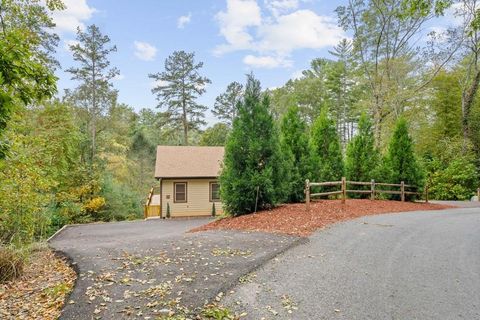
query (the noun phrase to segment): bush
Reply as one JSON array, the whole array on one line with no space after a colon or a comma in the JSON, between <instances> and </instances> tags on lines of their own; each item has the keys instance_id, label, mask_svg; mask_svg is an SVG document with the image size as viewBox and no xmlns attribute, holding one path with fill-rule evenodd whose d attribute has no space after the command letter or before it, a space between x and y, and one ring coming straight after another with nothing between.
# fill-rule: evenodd
<instances>
[{"instance_id":1,"label":"bush","mask_svg":"<svg viewBox=\"0 0 480 320\"><path fill-rule=\"evenodd\" d=\"M441 200L468 200L475 192L478 185L478 175L475 164L475 158L473 153L468 152L462 153L459 146L455 146L455 143L450 143L449 146L445 146L442 158L438 157L433 157L425 161L425 165L428 171L429 178L428 179L430 198Z\"/></svg>"},{"instance_id":2,"label":"bush","mask_svg":"<svg viewBox=\"0 0 480 320\"><path fill-rule=\"evenodd\" d=\"M0 245L0 283L8 281L18 277L22 274L26 257L26 255L22 251L13 248Z\"/></svg>"}]
</instances>

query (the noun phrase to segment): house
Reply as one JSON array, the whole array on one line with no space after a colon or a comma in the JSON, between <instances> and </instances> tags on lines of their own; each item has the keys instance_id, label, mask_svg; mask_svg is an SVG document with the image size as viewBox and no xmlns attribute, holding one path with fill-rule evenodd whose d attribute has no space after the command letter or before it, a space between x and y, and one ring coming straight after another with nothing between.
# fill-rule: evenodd
<instances>
[{"instance_id":1,"label":"house","mask_svg":"<svg viewBox=\"0 0 480 320\"><path fill-rule=\"evenodd\" d=\"M219 195L220 186L218 182L218 177L220 172L224 154L224 147L174 146L158 146L157 150L155 170L155 177L159 182L151 191L146 204L145 218L161 217L166 218L168 209L170 217L210 216L214 206L217 215L222 213L222 206Z\"/></svg>"}]
</instances>

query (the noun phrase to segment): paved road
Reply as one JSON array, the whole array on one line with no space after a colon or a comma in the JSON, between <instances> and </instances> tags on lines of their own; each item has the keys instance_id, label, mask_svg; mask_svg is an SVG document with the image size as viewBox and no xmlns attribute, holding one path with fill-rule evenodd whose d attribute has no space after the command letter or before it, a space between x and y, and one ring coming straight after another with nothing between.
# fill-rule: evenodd
<instances>
[{"instance_id":1,"label":"paved road","mask_svg":"<svg viewBox=\"0 0 480 320\"><path fill-rule=\"evenodd\" d=\"M253 281L235 288L235 293L227 295L223 303L239 311L248 312L246 319L447 319L480 319L480 207L440 211L418 212L372 216L338 224L314 234L309 242L285 253L265 265L252 276Z\"/></svg>"},{"instance_id":2,"label":"paved road","mask_svg":"<svg viewBox=\"0 0 480 320\"><path fill-rule=\"evenodd\" d=\"M221 231L196 233L184 233L189 229L208 222L207 218L193 220L158 220L74 226L63 231L50 242L51 246L69 256L77 267L79 275L76 285L63 311L61 319L154 319L175 312L175 315L195 313L207 302L211 301L221 292L225 292L237 282L239 278L270 259L279 253L302 241L298 238L271 234Z\"/></svg>"}]
</instances>

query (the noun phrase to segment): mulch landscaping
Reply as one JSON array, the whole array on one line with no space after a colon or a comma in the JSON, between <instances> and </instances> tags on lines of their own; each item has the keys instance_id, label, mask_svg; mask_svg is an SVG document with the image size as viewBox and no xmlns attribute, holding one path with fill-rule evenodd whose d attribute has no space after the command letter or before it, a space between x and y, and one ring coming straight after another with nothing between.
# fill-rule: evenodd
<instances>
[{"instance_id":1,"label":"mulch landscaping","mask_svg":"<svg viewBox=\"0 0 480 320\"><path fill-rule=\"evenodd\" d=\"M58 319L66 297L73 287L76 277L76 273L71 269L66 261L62 258L55 256L53 252L45 248L32 253L21 277L0 285L0 319Z\"/></svg>"},{"instance_id":2,"label":"mulch landscaping","mask_svg":"<svg viewBox=\"0 0 480 320\"><path fill-rule=\"evenodd\" d=\"M325 200L312 202L310 206L310 211L307 212L305 204L289 204L283 205L268 211L262 211L255 214L251 214L238 217L227 217L193 229L190 232L204 231L218 229L242 230L251 231L259 231L300 236L309 236L316 230L336 222L348 220L363 216L387 213L415 211L430 210L438 210L452 208L452 206L427 203L401 202L399 201L350 199L343 205L340 200Z\"/></svg>"}]
</instances>

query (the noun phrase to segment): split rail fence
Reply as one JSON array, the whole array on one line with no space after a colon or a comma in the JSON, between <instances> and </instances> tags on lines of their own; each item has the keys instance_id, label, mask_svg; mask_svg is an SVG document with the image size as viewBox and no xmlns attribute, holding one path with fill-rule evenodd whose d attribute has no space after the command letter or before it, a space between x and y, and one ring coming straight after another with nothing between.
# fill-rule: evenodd
<instances>
[{"instance_id":1,"label":"split rail fence","mask_svg":"<svg viewBox=\"0 0 480 320\"><path fill-rule=\"evenodd\" d=\"M342 204L343 202L344 204L348 193L352 194L369 194L371 200L375 200L376 194L393 194L400 195L401 201L405 201L405 197L408 195L424 195L425 201L428 202L428 186L426 186L423 192L409 191L418 187L406 184L402 180L400 184L386 183L379 183L372 180L369 182L349 181L343 176L341 181L323 182L311 182L307 179L305 183L306 205L308 211L312 197L317 197L337 195L341 195ZM335 186L340 186L340 190L329 191L327 192L311 193L311 187L333 187ZM348 189L346 186L370 186L370 190ZM399 190L378 189L377 187L399 188Z\"/></svg>"}]
</instances>

